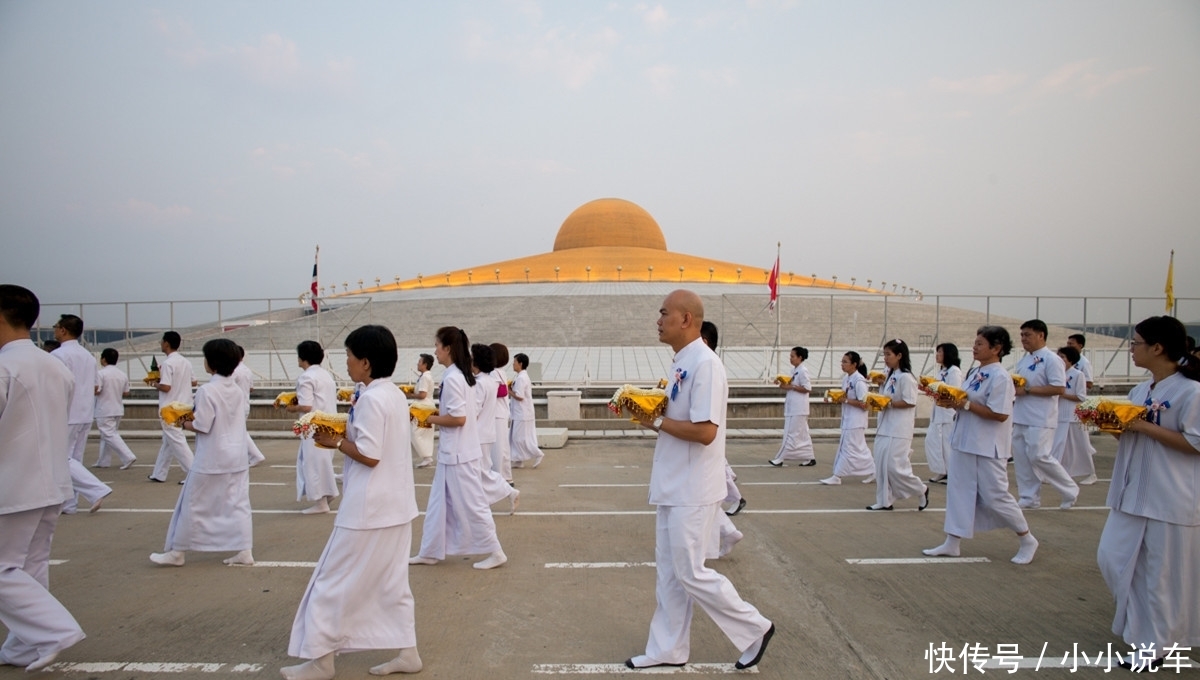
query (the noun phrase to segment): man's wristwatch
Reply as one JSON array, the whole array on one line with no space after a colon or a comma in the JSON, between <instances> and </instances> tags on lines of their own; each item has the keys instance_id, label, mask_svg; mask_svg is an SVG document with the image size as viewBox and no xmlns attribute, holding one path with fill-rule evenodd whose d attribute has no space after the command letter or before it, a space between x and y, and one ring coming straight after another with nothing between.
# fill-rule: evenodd
<instances>
[{"instance_id":1,"label":"man's wristwatch","mask_svg":"<svg viewBox=\"0 0 1200 680\"><path fill-rule=\"evenodd\" d=\"M652 423L652 427L656 432L660 431L663 423L664 418L661 416L654 419Z\"/></svg>"}]
</instances>

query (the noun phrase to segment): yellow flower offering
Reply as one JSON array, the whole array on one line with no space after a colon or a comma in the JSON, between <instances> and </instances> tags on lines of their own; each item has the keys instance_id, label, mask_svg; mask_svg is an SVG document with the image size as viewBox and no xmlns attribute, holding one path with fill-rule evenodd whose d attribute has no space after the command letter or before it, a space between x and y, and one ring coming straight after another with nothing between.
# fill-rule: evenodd
<instances>
[{"instance_id":1,"label":"yellow flower offering","mask_svg":"<svg viewBox=\"0 0 1200 680\"><path fill-rule=\"evenodd\" d=\"M296 392L284 392L277 395L273 405L276 408L284 407L298 404L298 397Z\"/></svg>"},{"instance_id":2,"label":"yellow flower offering","mask_svg":"<svg viewBox=\"0 0 1200 680\"><path fill-rule=\"evenodd\" d=\"M336 397L338 401L350 402L353 397L354 390L349 388L338 388Z\"/></svg>"},{"instance_id":3,"label":"yellow flower offering","mask_svg":"<svg viewBox=\"0 0 1200 680\"><path fill-rule=\"evenodd\" d=\"M302 437L312 437L317 433L323 433L333 436L344 437L348 423L348 414L338 413L328 413L317 411L310 411L302 416L293 424L293 432ZM318 447L325 448L321 444L317 443Z\"/></svg>"},{"instance_id":4,"label":"yellow flower offering","mask_svg":"<svg viewBox=\"0 0 1200 680\"><path fill-rule=\"evenodd\" d=\"M783 374L775 376L775 383L782 385L789 385L791 381L791 376Z\"/></svg>"},{"instance_id":5,"label":"yellow flower offering","mask_svg":"<svg viewBox=\"0 0 1200 680\"><path fill-rule=\"evenodd\" d=\"M884 383L886 379L886 374L882 372L876 371L872 371L868 373L868 380L873 384L878 386Z\"/></svg>"},{"instance_id":6,"label":"yellow flower offering","mask_svg":"<svg viewBox=\"0 0 1200 680\"><path fill-rule=\"evenodd\" d=\"M645 389L632 386L627 384L618 389L614 394L608 405L609 409L615 414L620 415L622 408L633 415L637 419L652 419L664 414L667 406L667 395L664 389L658 388Z\"/></svg>"},{"instance_id":7,"label":"yellow flower offering","mask_svg":"<svg viewBox=\"0 0 1200 680\"><path fill-rule=\"evenodd\" d=\"M177 401L172 401L161 408L160 414L164 422L175 427L179 427L185 422L194 420L193 406Z\"/></svg>"},{"instance_id":8,"label":"yellow flower offering","mask_svg":"<svg viewBox=\"0 0 1200 680\"><path fill-rule=\"evenodd\" d=\"M869 393L865 400L869 411L880 411L887 407L891 400L890 398L876 393Z\"/></svg>"},{"instance_id":9,"label":"yellow flower offering","mask_svg":"<svg viewBox=\"0 0 1200 680\"><path fill-rule=\"evenodd\" d=\"M416 420L418 428L431 428L432 426L427 419L438 412L436 408L427 406L411 405L409 408L411 418Z\"/></svg>"},{"instance_id":10,"label":"yellow flower offering","mask_svg":"<svg viewBox=\"0 0 1200 680\"><path fill-rule=\"evenodd\" d=\"M830 389L826 392L826 396L830 402L839 404L841 403L845 403L847 395L845 390L837 389Z\"/></svg>"},{"instance_id":11,"label":"yellow flower offering","mask_svg":"<svg viewBox=\"0 0 1200 680\"><path fill-rule=\"evenodd\" d=\"M1014 387L1019 388L1024 388L1027 384L1027 380L1022 376L1015 374L1011 375Z\"/></svg>"}]
</instances>

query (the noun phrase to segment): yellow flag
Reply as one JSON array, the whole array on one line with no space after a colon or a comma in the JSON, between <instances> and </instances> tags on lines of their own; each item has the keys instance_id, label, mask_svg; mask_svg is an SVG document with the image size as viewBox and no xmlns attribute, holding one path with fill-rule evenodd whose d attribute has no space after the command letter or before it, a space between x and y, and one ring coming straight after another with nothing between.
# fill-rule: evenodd
<instances>
[{"instance_id":1,"label":"yellow flag","mask_svg":"<svg viewBox=\"0 0 1200 680\"><path fill-rule=\"evenodd\" d=\"M1174 252L1172 249L1171 253L1165 287L1166 304L1165 309L1166 314L1171 314L1174 306L1175 301L1173 283L1173 260Z\"/></svg>"}]
</instances>

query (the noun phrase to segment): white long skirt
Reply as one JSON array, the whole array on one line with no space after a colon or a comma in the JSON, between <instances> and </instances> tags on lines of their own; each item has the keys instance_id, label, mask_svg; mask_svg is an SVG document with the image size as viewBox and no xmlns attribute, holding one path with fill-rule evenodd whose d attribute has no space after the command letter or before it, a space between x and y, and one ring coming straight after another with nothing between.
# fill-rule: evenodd
<instances>
[{"instance_id":1,"label":"white long skirt","mask_svg":"<svg viewBox=\"0 0 1200 680\"><path fill-rule=\"evenodd\" d=\"M511 448L509 422L507 418L495 418L496 440L493 445L491 457L491 468L507 481L512 481L513 477L511 465Z\"/></svg>"},{"instance_id":2,"label":"white long skirt","mask_svg":"<svg viewBox=\"0 0 1200 680\"><path fill-rule=\"evenodd\" d=\"M313 660L332 652L349 652L374 649L402 649L416 646L415 621L415 602L409 583L407 557L411 547L412 523L377 529L355 530L335 526L304 593L294 620L289 645L289 655Z\"/></svg>"},{"instance_id":3,"label":"white long skirt","mask_svg":"<svg viewBox=\"0 0 1200 680\"><path fill-rule=\"evenodd\" d=\"M1096 451L1092 446L1087 432L1082 423L1076 422L1060 422L1055 431L1052 447L1052 456L1058 460L1071 477L1084 477L1095 474L1094 462L1092 458Z\"/></svg>"},{"instance_id":4,"label":"white long skirt","mask_svg":"<svg viewBox=\"0 0 1200 680\"><path fill-rule=\"evenodd\" d=\"M874 474L875 465L871 450L866 443L865 428L842 429L838 450L835 457L833 474L838 477L868 476Z\"/></svg>"},{"instance_id":5,"label":"white long skirt","mask_svg":"<svg viewBox=\"0 0 1200 680\"><path fill-rule=\"evenodd\" d=\"M514 488L491 467L492 451L495 446L494 443L480 443L483 454L476 462L478 465L483 492L489 506L506 499L514 493Z\"/></svg>"},{"instance_id":6,"label":"white long skirt","mask_svg":"<svg viewBox=\"0 0 1200 680\"><path fill-rule=\"evenodd\" d=\"M947 473L946 462L946 456L950 448L950 436L954 426L954 421L943 423L930 423L924 442L924 450L926 459L930 472L935 475L943 475Z\"/></svg>"},{"instance_id":7,"label":"white long skirt","mask_svg":"<svg viewBox=\"0 0 1200 680\"><path fill-rule=\"evenodd\" d=\"M891 506L895 501L924 494L925 484L912 473L910 460L911 450L911 439L877 435L875 439L875 470L877 489L876 504L882 506Z\"/></svg>"},{"instance_id":8,"label":"white long skirt","mask_svg":"<svg viewBox=\"0 0 1200 680\"><path fill-rule=\"evenodd\" d=\"M165 550L222 552L227 551L237 552L252 549L252 518L249 497L249 470L220 474L206 474L193 471L188 474L171 519L165 544Z\"/></svg>"},{"instance_id":9,"label":"white long skirt","mask_svg":"<svg viewBox=\"0 0 1200 680\"><path fill-rule=\"evenodd\" d=\"M1154 645L1155 657L1162 657L1167 647L1173 644L1194 648L1200 645L1200 611L1196 598L1200 590L1200 526L1176 525L1112 510L1103 529L1097 552L1097 560L1103 577L1113 595L1116 607L1112 631L1132 646Z\"/></svg>"},{"instance_id":10,"label":"white long skirt","mask_svg":"<svg viewBox=\"0 0 1200 680\"><path fill-rule=\"evenodd\" d=\"M807 461L815 459L815 454L808 423L809 415L784 416L784 436L779 450L773 459L776 462L791 460Z\"/></svg>"},{"instance_id":11,"label":"white long skirt","mask_svg":"<svg viewBox=\"0 0 1200 680\"><path fill-rule=\"evenodd\" d=\"M297 501L305 500L317 501L325 497L335 498L339 496L333 464L333 450L319 448L311 438L302 438L300 442L297 463Z\"/></svg>"},{"instance_id":12,"label":"white long skirt","mask_svg":"<svg viewBox=\"0 0 1200 680\"><path fill-rule=\"evenodd\" d=\"M536 421L532 420L525 421L513 420L511 429L510 438L511 449L510 454L512 462L522 462L528 460L536 460L544 455L537 444Z\"/></svg>"},{"instance_id":13,"label":"white long skirt","mask_svg":"<svg viewBox=\"0 0 1200 680\"><path fill-rule=\"evenodd\" d=\"M979 456L950 449L947 453L947 496L944 529L947 534L965 539L972 538L977 531L987 531L999 528L1008 528L1019 534L1028 531L1028 525L1020 508L1010 492L1006 460Z\"/></svg>"},{"instance_id":14,"label":"white long skirt","mask_svg":"<svg viewBox=\"0 0 1200 680\"><path fill-rule=\"evenodd\" d=\"M419 461L432 458L434 454L434 428L430 427L426 428L419 427L416 419L412 419L411 424L411 442L413 451Z\"/></svg>"},{"instance_id":15,"label":"white long skirt","mask_svg":"<svg viewBox=\"0 0 1200 680\"><path fill-rule=\"evenodd\" d=\"M491 554L501 549L492 515L483 488L479 463L471 461L455 465L437 463L424 518L419 556L441 560L447 555L470 555Z\"/></svg>"}]
</instances>

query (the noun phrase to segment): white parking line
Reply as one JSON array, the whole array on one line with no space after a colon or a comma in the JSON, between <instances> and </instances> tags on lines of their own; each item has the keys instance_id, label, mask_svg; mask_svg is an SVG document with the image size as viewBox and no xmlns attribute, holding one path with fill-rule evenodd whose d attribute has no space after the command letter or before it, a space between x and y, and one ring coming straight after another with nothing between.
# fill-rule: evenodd
<instances>
[{"instance_id":1,"label":"white parking line","mask_svg":"<svg viewBox=\"0 0 1200 680\"><path fill-rule=\"evenodd\" d=\"M276 568L315 568L318 562L282 561L256 561L251 567Z\"/></svg>"},{"instance_id":2,"label":"white parking line","mask_svg":"<svg viewBox=\"0 0 1200 680\"><path fill-rule=\"evenodd\" d=\"M121 672L165 673L259 673L266 667L262 664L195 663L161 662L81 662L77 663L54 663L45 670L64 672L104 673Z\"/></svg>"},{"instance_id":3,"label":"white parking line","mask_svg":"<svg viewBox=\"0 0 1200 680\"><path fill-rule=\"evenodd\" d=\"M616 664L535 664L530 672L537 674L694 674L746 674L759 672L757 667L737 671L733 663L690 663L681 667L658 667L639 669L629 669L622 663Z\"/></svg>"},{"instance_id":4,"label":"white parking line","mask_svg":"<svg viewBox=\"0 0 1200 680\"><path fill-rule=\"evenodd\" d=\"M566 488L645 488L650 485L647 483L637 483L635 484L559 484L559 487Z\"/></svg>"},{"instance_id":5,"label":"white parking line","mask_svg":"<svg viewBox=\"0 0 1200 680\"><path fill-rule=\"evenodd\" d=\"M937 564L966 563L989 563L989 559L985 557L925 557L915 558L859 558L855 559L847 558L846 562L850 564L863 565L884 565Z\"/></svg>"},{"instance_id":6,"label":"white parking line","mask_svg":"<svg viewBox=\"0 0 1200 680\"><path fill-rule=\"evenodd\" d=\"M251 486L290 486L290 484L282 482L249 482L250 487Z\"/></svg>"},{"instance_id":7,"label":"white parking line","mask_svg":"<svg viewBox=\"0 0 1200 680\"><path fill-rule=\"evenodd\" d=\"M544 568L588 569L606 568L656 567L656 562L564 562L562 563L546 563Z\"/></svg>"}]
</instances>

